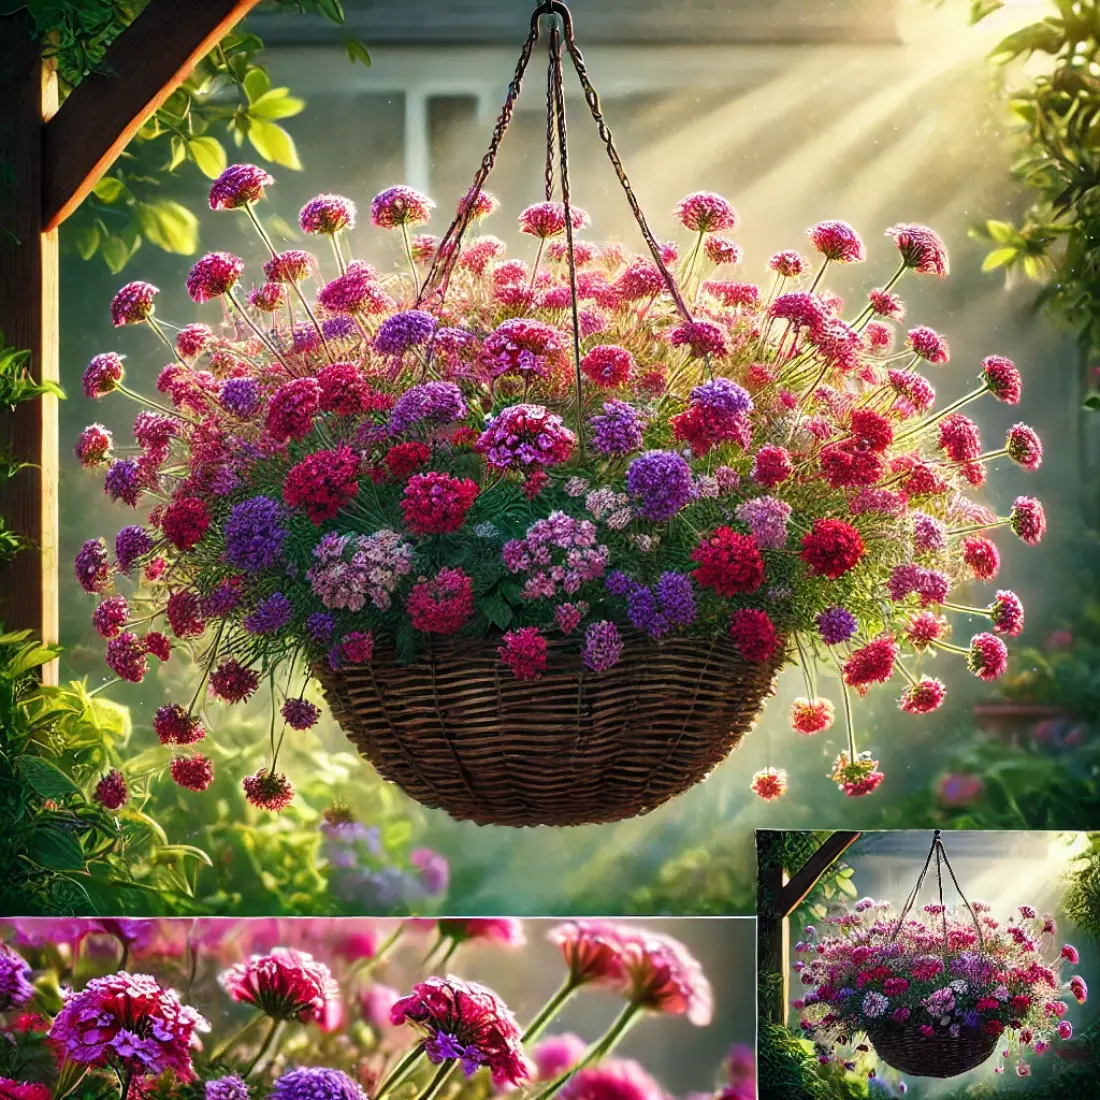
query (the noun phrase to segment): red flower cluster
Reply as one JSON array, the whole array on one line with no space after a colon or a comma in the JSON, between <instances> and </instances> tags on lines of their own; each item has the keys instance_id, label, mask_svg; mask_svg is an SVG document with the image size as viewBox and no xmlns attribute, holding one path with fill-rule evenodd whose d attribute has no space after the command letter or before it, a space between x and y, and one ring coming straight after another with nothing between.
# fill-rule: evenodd
<instances>
[{"instance_id":1,"label":"red flower cluster","mask_svg":"<svg viewBox=\"0 0 1100 1100\"><path fill-rule=\"evenodd\" d=\"M161 522L161 529L167 541L173 546L182 551L189 551L203 538L211 524L211 518L204 501L194 497L182 497L171 502L164 510Z\"/></svg>"},{"instance_id":2,"label":"red flower cluster","mask_svg":"<svg viewBox=\"0 0 1100 1100\"><path fill-rule=\"evenodd\" d=\"M311 521L317 526L335 517L345 505L355 498L358 492L358 457L350 447L344 445L332 450L321 450L308 455L288 472L283 486L283 497L288 506L304 508Z\"/></svg>"},{"instance_id":3,"label":"red flower cluster","mask_svg":"<svg viewBox=\"0 0 1100 1100\"><path fill-rule=\"evenodd\" d=\"M480 492L477 484L469 479L459 479L444 473L432 471L411 477L405 489L401 507L408 530L419 536L456 532L462 527L467 513Z\"/></svg>"},{"instance_id":4,"label":"red flower cluster","mask_svg":"<svg viewBox=\"0 0 1100 1100\"><path fill-rule=\"evenodd\" d=\"M328 1004L339 996L339 991L328 967L307 953L284 947L276 947L266 955L253 955L245 962L237 963L220 975L220 983L234 1001L253 1005L266 1015L276 1020L319 1021L324 1018Z\"/></svg>"},{"instance_id":5,"label":"red flower cluster","mask_svg":"<svg viewBox=\"0 0 1100 1100\"><path fill-rule=\"evenodd\" d=\"M585 376L598 386L609 388L621 386L628 382L634 367L634 358L628 350L617 345L599 345L587 352L581 361L581 369Z\"/></svg>"},{"instance_id":6,"label":"red flower cluster","mask_svg":"<svg viewBox=\"0 0 1100 1100\"><path fill-rule=\"evenodd\" d=\"M525 627L517 630L507 632L503 638L504 644L497 648L501 661L511 669L517 680L539 679L547 667L547 643L537 627Z\"/></svg>"},{"instance_id":7,"label":"red flower cluster","mask_svg":"<svg viewBox=\"0 0 1100 1100\"><path fill-rule=\"evenodd\" d=\"M777 633L773 623L765 611L753 609L738 609L730 616L729 633L734 645L744 659L756 663L763 663L772 659L782 649L783 641Z\"/></svg>"},{"instance_id":8,"label":"red flower cluster","mask_svg":"<svg viewBox=\"0 0 1100 1100\"><path fill-rule=\"evenodd\" d=\"M316 378L304 377L291 380L278 388L270 399L265 424L268 434L279 443L293 439L300 440L306 437L312 428L313 421L320 409L321 386Z\"/></svg>"},{"instance_id":9,"label":"red flower cluster","mask_svg":"<svg viewBox=\"0 0 1100 1100\"><path fill-rule=\"evenodd\" d=\"M214 764L210 758L201 754L175 756L170 765L171 778L181 787L197 792L205 791L213 782L214 774Z\"/></svg>"},{"instance_id":10,"label":"red flower cluster","mask_svg":"<svg viewBox=\"0 0 1100 1100\"><path fill-rule=\"evenodd\" d=\"M259 689L259 679L255 671L242 665L238 661L230 659L218 666L211 675L209 683L210 691L217 697L230 704L245 701Z\"/></svg>"},{"instance_id":11,"label":"red flower cluster","mask_svg":"<svg viewBox=\"0 0 1100 1100\"><path fill-rule=\"evenodd\" d=\"M835 580L856 566L864 554L864 544L858 530L844 521L833 519L818 519L813 522L812 530L803 537L800 557L810 568L813 573Z\"/></svg>"},{"instance_id":12,"label":"red flower cluster","mask_svg":"<svg viewBox=\"0 0 1100 1100\"><path fill-rule=\"evenodd\" d=\"M728 597L757 590L763 584L765 577L764 563L756 541L752 536L738 533L727 526L719 527L692 552L691 559L697 563L694 573L695 580L701 587L713 589L720 596Z\"/></svg>"},{"instance_id":13,"label":"red flower cluster","mask_svg":"<svg viewBox=\"0 0 1100 1100\"><path fill-rule=\"evenodd\" d=\"M772 488L786 481L791 475L793 468L790 454L784 447L767 444L759 448L755 456L752 474L753 479L764 488Z\"/></svg>"},{"instance_id":14,"label":"red flower cluster","mask_svg":"<svg viewBox=\"0 0 1100 1100\"><path fill-rule=\"evenodd\" d=\"M284 774L263 769L255 774L247 777L241 782L247 801L258 808L274 812L280 812L288 806L293 799L294 793L293 786Z\"/></svg>"},{"instance_id":15,"label":"red flower cluster","mask_svg":"<svg viewBox=\"0 0 1100 1100\"><path fill-rule=\"evenodd\" d=\"M418 442L406 442L395 445L388 450L383 460L386 468L392 477L398 480L402 480L408 477L428 462L431 457L431 449L425 444Z\"/></svg>"},{"instance_id":16,"label":"red flower cluster","mask_svg":"<svg viewBox=\"0 0 1100 1100\"><path fill-rule=\"evenodd\" d=\"M474 606L472 580L461 568L442 568L434 579L425 579L413 586L406 604L413 627L423 632L447 635L455 633L463 627L473 613Z\"/></svg>"},{"instance_id":17,"label":"red flower cluster","mask_svg":"<svg viewBox=\"0 0 1100 1100\"><path fill-rule=\"evenodd\" d=\"M898 646L895 638L891 635L883 635L853 652L843 666L844 682L858 690L862 694L871 683L884 683L891 678L898 653Z\"/></svg>"}]
</instances>

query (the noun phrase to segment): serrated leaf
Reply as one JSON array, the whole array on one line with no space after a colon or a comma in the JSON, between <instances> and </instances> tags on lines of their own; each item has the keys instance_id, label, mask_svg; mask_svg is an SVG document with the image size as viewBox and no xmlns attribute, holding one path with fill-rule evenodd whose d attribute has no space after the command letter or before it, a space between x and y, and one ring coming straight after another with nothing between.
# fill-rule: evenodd
<instances>
[{"instance_id":1,"label":"serrated leaf","mask_svg":"<svg viewBox=\"0 0 1100 1100\"><path fill-rule=\"evenodd\" d=\"M214 179L226 168L228 161L227 155L224 148L217 139L207 136L203 136L190 139L187 144L187 150L201 172L209 178Z\"/></svg>"},{"instance_id":2,"label":"serrated leaf","mask_svg":"<svg viewBox=\"0 0 1100 1100\"><path fill-rule=\"evenodd\" d=\"M181 204L170 200L160 200L155 203L141 203L138 207L138 216L141 229L150 242L168 252L185 255L194 254L198 245L198 221L195 215Z\"/></svg>"},{"instance_id":3,"label":"serrated leaf","mask_svg":"<svg viewBox=\"0 0 1100 1100\"><path fill-rule=\"evenodd\" d=\"M271 121L296 115L304 109L306 103L302 99L289 95L289 89L282 87L272 89L250 105L249 113L252 118Z\"/></svg>"},{"instance_id":4,"label":"serrated leaf","mask_svg":"<svg viewBox=\"0 0 1100 1100\"><path fill-rule=\"evenodd\" d=\"M43 798L59 800L80 793L80 789L62 770L43 758L34 756L22 756L19 760L19 769L25 781Z\"/></svg>"},{"instance_id":5,"label":"serrated leaf","mask_svg":"<svg viewBox=\"0 0 1100 1100\"><path fill-rule=\"evenodd\" d=\"M251 104L266 94L271 87L271 80L266 70L260 67L252 67L246 74L243 81L246 94Z\"/></svg>"},{"instance_id":6,"label":"serrated leaf","mask_svg":"<svg viewBox=\"0 0 1100 1100\"><path fill-rule=\"evenodd\" d=\"M84 866L84 852L78 842L68 833L57 829L38 827L31 835L28 851L29 858L41 867L52 870L81 870Z\"/></svg>"},{"instance_id":7,"label":"serrated leaf","mask_svg":"<svg viewBox=\"0 0 1100 1100\"><path fill-rule=\"evenodd\" d=\"M253 118L248 133L249 141L265 160L296 170L301 170L301 163L293 140L287 131L275 123Z\"/></svg>"},{"instance_id":8,"label":"serrated leaf","mask_svg":"<svg viewBox=\"0 0 1100 1100\"><path fill-rule=\"evenodd\" d=\"M1003 247L989 252L983 261L981 268L982 272L988 272L1012 262L1019 254L1018 249L1011 247Z\"/></svg>"}]
</instances>

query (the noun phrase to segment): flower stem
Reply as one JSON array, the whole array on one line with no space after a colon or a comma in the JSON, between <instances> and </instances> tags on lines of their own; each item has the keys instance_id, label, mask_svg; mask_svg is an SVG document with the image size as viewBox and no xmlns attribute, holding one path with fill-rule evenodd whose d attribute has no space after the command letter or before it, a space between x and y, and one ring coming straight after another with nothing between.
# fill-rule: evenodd
<instances>
[{"instance_id":1,"label":"flower stem","mask_svg":"<svg viewBox=\"0 0 1100 1100\"><path fill-rule=\"evenodd\" d=\"M231 1048L246 1036L255 1026L266 1017L262 1013L256 1013L240 1028L230 1036L212 1052L210 1059L213 1064L222 1060Z\"/></svg>"},{"instance_id":2,"label":"flower stem","mask_svg":"<svg viewBox=\"0 0 1100 1100\"><path fill-rule=\"evenodd\" d=\"M424 1091L418 1094L416 1100L431 1100L442 1088L458 1063L455 1059L448 1059L442 1063Z\"/></svg>"},{"instance_id":3,"label":"flower stem","mask_svg":"<svg viewBox=\"0 0 1100 1100\"><path fill-rule=\"evenodd\" d=\"M424 1044L420 1044L405 1055L397 1064L380 1084L374 1094L373 1100L381 1100L385 1095L402 1082L411 1074L425 1054Z\"/></svg>"},{"instance_id":4,"label":"flower stem","mask_svg":"<svg viewBox=\"0 0 1100 1100\"><path fill-rule=\"evenodd\" d=\"M293 373L282 354L271 342L265 333L254 323L231 287L226 293L227 299L236 309L247 326L267 350L282 366L289 376L294 377Z\"/></svg>"},{"instance_id":5,"label":"flower stem","mask_svg":"<svg viewBox=\"0 0 1100 1100\"><path fill-rule=\"evenodd\" d=\"M243 1075L247 1079L253 1072L272 1046L283 1021L272 1018L270 1027L256 1054L249 1063Z\"/></svg>"},{"instance_id":6,"label":"flower stem","mask_svg":"<svg viewBox=\"0 0 1100 1100\"><path fill-rule=\"evenodd\" d=\"M629 1002L602 1038L592 1044L578 1063L570 1070L557 1078L544 1090L536 1094L533 1100L549 1100L559 1092L577 1073L611 1054L630 1029L643 1014L643 1007L633 1002Z\"/></svg>"},{"instance_id":7,"label":"flower stem","mask_svg":"<svg viewBox=\"0 0 1100 1100\"><path fill-rule=\"evenodd\" d=\"M521 1042L525 1044L532 1042L539 1038L548 1025L581 987L570 975L527 1026L522 1035Z\"/></svg>"},{"instance_id":8,"label":"flower stem","mask_svg":"<svg viewBox=\"0 0 1100 1100\"><path fill-rule=\"evenodd\" d=\"M347 268L343 255L341 247L336 234L330 234L330 240L332 248L338 267L340 275L346 274Z\"/></svg>"},{"instance_id":9,"label":"flower stem","mask_svg":"<svg viewBox=\"0 0 1100 1100\"><path fill-rule=\"evenodd\" d=\"M419 301L420 291L420 281L412 251L411 243L409 235L407 223L403 220L401 222L401 232L405 250L409 265L414 288L414 299Z\"/></svg>"}]
</instances>

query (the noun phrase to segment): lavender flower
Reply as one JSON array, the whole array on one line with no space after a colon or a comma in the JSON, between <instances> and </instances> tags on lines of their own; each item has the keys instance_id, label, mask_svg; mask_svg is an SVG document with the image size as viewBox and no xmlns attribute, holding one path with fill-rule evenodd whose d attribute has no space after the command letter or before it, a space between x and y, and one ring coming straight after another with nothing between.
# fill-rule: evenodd
<instances>
[{"instance_id":1,"label":"lavender flower","mask_svg":"<svg viewBox=\"0 0 1100 1100\"><path fill-rule=\"evenodd\" d=\"M730 417L746 415L754 408L752 398L744 388L726 378L716 377L693 388L690 393L690 399L692 403Z\"/></svg>"},{"instance_id":2,"label":"lavender flower","mask_svg":"<svg viewBox=\"0 0 1100 1100\"><path fill-rule=\"evenodd\" d=\"M769 496L762 496L742 503L736 510L736 517L749 527L758 545L764 549L781 549L786 545L788 537L788 521L792 508L785 502Z\"/></svg>"},{"instance_id":3,"label":"lavender flower","mask_svg":"<svg viewBox=\"0 0 1100 1100\"><path fill-rule=\"evenodd\" d=\"M357 1083L341 1071L322 1067L302 1067L283 1074L277 1081L271 1094L271 1100L367 1100L366 1095Z\"/></svg>"},{"instance_id":4,"label":"lavender flower","mask_svg":"<svg viewBox=\"0 0 1100 1100\"><path fill-rule=\"evenodd\" d=\"M645 632L651 637L660 637L669 631L670 625L667 618L659 611L655 595L650 589L641 585L636 585L627 595L627 615L634 627Z\"/></svg>"},{"instance_id":5,"label":"lavender flower","mask_svg":"<svg viewBox=\"0 0 1100 1100\"><path fill-rule=\"evenodd\" d=\"M398 435L424 421L437 425L450 423L464 418L467 414L467 406L460 389L454 383L437 381L411 387L396 402L391 413L389 426L391 434Z\"/></svg>"},{"instance_id":6,"label":"lavender flower","mask_svg":"<svg viewBox=\"0 0 1100 1100\"><path fill-rule=\"evenodd\" d=\"M102 593L110 582L111 570L106 547L101 539L92 539L84 542L74 560L74 572L84 591L90 593Z\"/></svg>"},{"instance_id":7,"label":"lavender flower","mask_svg":"<svg viewBox=\"0 0 1100 1100\"><path fill-rule=\"evenodd\" d=\"M129 573L136 561L151 551L153 547L152 537L140 526L134 525L128 525L120 530L116 536L115 543L116 564L119 571L123 573Z\"/></svg>"},{"instance_id":8,"label":"lavender flower","mask_svg":"<svg viewBox=\"0 0 1100 1100\"><path fill-rule=\"evenodd\" d=\"M672 625L684 627L689 626L696 619L697 611L691 577L671 570L662 574L655 587L656 595L665 617Z\"/></svg>"},{"instance_id":9,"label":"lavender flower","mask_svg":"<svg viewBox=\"0 0 1100 1100\"><path fill-rule=\"evenodd\" d=\"M834 606L819 614L816 619L820 637L829 645L837 645L847 640L855 634L858 624L856 617L844 607Z\"/></svg>"},{"instance_id":10,"label":"lavender flower","mask_svg":"<svg viewBox=\"0 0 1100 1100\"><path fill-rule=\"evenodd\" d=\"M436 324L434 316L425 311L415 309L390 315L381 324L375 337L374 347L380 354L398 356L402 355L412 347L427 343Z\"/></svg>"},{"instance_id":11,"label":"lavender flower","mask_svg":"<svg viewBox=\"0 0 1100 1100\"><path fill-rule=\"evenodd\" d=\"M641 414L628 403L618 400L611 400L603 404L604 414L591 417L590 422L593 430L592 447L599 454L622 457L642 447L645 422Z\"/></svg>"},{"instance_id":12,"label":"lavender flower","mask_svg":"<svg viewBox=\"0 0 1100 1100\"><path fill-rule=\"evenodd\" d=\"M352 318L345 316L332 317L322 323L322 329L325 339L331 341L352 338L356 333L356 327Z\"/></svg>"},{"instance_id":13,"label":"lavender flower","mask_svg":"<svg viewBox=\"0 0 1100 1100\"><path fill-rule=\"evenodd\" d=\"M293 604L283 593L277 592L260 602L252 613L245 617L243 625L248 632L258 635L264 635L276 633L285 627L293 617Z\"/></svg>"},{"instance_id":14,"label":"lavender flower","mask_svg":"<svg viewBox=\"0 0 1100 1100\"><path fill-rule=\"evenodd\" d=\"M310 615L306 624L306 629L312 641L319 646L327 646L331 643L335 629L335 620L332 615L321 612L317 612Z\"/></svg>"},{"instance_id":15,"label":"lavender flower","mask_svg":"<svg viewBox=\"0 0 1100 1100\"><path fill-rule=\"evenodd\" d=\"M127 458L114 461L109 465L104 481L105 493L113 500L119 500L133 507L137 506L140 489L140 469L136 460Z\"/></svg>"},{"instance_id":16,"label":"lavender flower","mask_svg":"<svg viewBox=\"0 0 1100 1100\"><path fill-rule=\"evenodd\" d=\"M627 475L627 488L634 499L638 513L644 518L657 522L668 520L682 509L692 498L693 482L691 468L682 456L673 452L650 450L631 462Z\"/></svg>"},{"instance_id":17,"label":"lavender flower","mask_svg":"<svg viewBox=\"0 0 1100 1100\"><path fill-rule=\"evenodd\" d=\"M258 495L235 505L224 527L226 557L230 563L242 569L256 571L275 568L283 559L283 544L288 533L281 524L285 517L284 509L280 503L264 495Z\"/></svg>"},{"instance_id":18,"label":"lavender flower","mask_svg":"<svg viewBox=\"0 0 1100 1100\"><path fill-rule=\"evenodd\" d=\"M29 1003L35 995L35 988L27 981L32 969L18 953L4 944L0 944L0 1012L23 1006Z\"/></svg>"},{"instance_id":19,"label":"lavender flower","mask_svg":"<svg viewBox=\"0 0 1100 1100\"><path fill-rule=\"evenodd\" d=\"M582 657L585 667L597 673L606 671L615 666L620 658L623 644L616 625L612 622L604 620L590 625L586 631Z\"/></svg>"},{"instance_id":20,"label":"lavender flower","mask_svg":"<svg viewBox=\"0 0 1100 1100\"><path fill-rule=\"evenodd\" d=\"M205 1087L205 1100L249 1100L250 1096L248 1085L239 1075L234 1074L206 1082Z\"/></svg>"}]
</instances>

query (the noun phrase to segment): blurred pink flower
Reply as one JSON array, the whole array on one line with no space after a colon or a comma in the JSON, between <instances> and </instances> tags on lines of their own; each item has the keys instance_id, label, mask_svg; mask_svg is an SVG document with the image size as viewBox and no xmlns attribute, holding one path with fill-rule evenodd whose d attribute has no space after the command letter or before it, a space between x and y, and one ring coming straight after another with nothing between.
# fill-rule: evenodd
<instances>
[{"instance_id":1,"label":"blurred pink flower","mask_svg":"<svg viewBox=\"0 0 1100 1100\"><path fill-rule=\"evenodd\" d=\"M338 988L327 966L315 960L311 954L277 946L268 955L253 955L247 961L234 965L220 975L220 982L233 1000L253 1004L265 1014L275 1019L309 1021L323 1021L329 1009L328 1002L338 998Z\"/></svg>"},{"instance_id":2,"label":"blurred pink flower","mask_svg":"<svg viewBox=\"0 0 1100 1100\"><path fill-rule=\"evenodd\" d=\"M551 1081L573 1068L587 1052L588 1044L576 1034L569 1032L558 1035L551 1035L540 1041L531 1053L537 1070L537 1081Z\"/></svg>"},{"instance_id":3,"label":"blurred pink flower","mask_svg":"<svg viewBox=\"0 0 1100 1100\"><path fill-rule=\"evenodd\" d=\"M713 1012L712 990L699 962L691 955L683 944L669 936L645 931L635 932L624 928L623 958L629 979L627 995L630 1001L653 1012L674 1015L685 1015L695 1026L705 1026L710 1023Z\"/></svg>"},{"instance_id":4,"label":"blurred pink flower","mask_svg":"<svg viewBox=\"0 0 1100 1100\"><path fill-rule=\"evenodd\" d=\"M664 1100L667 1094L654 1078L635 1061L623 1059L611 1059L600 1064L580 1071L565 1086L560 1093L562 1100Z\"/></svg>"},{"instance_id":5,"label":"blurred pink flower","mask_svg":"<svg viewBox=\"0 0 1100 1100\"><path fill-rule=\"evenodd\" d=\"M579 984L594 982L618 986L624 983L626 975L623 956L623 946L619 926L601 920L579 920L566 922L549 931L548 939L560 948L573 982Z\"/></svg>"},{"instance_id":6,"label":"blurred pink flower","mask_svg":"<svg viewBox=\"0 0 1100 1100\"><path fill-rule=\"evenodd\" d=\"M460 942L480 940L512 947L522 947L526 942L521 920L513 918L463 918L461 919L439 919L438 926L440 934Z\"/></svg>"}]
</instances>

